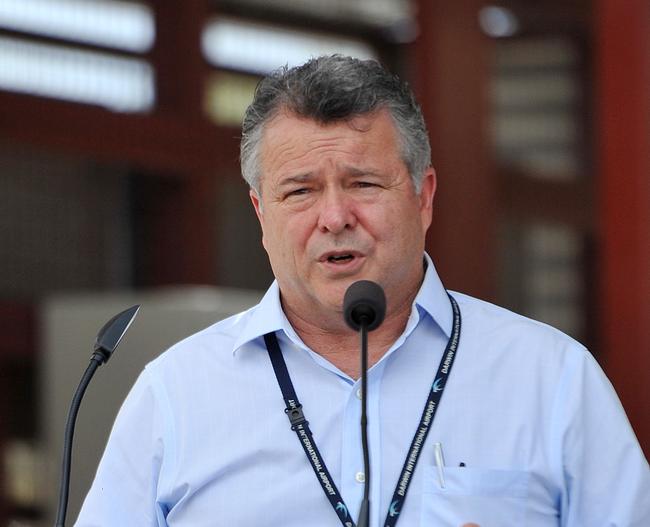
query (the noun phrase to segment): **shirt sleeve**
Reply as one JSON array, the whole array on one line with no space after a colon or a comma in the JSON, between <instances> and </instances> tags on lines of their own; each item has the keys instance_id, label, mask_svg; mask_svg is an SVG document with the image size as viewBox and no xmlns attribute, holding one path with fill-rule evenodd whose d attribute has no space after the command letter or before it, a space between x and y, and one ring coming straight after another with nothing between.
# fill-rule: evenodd
<instances>
[{"instance_id":1,"label":"shirt sleeve","mask_svg":"<svg viewBox=\"0 0 650 527\"><path fill-rule=\"evenodd\" d=\"M583 349L575 355L558 396L559 436L566 490L562 500L562 527L642 527L650 525L650 469L618 398L612 386L590 353Z\"/></svg>"},{"instance_id":2,"label":"shirt sleeve","mask_svg":"<svg viewBox=\"0 0 650 527\"><path fill-rule=\"evenodd\" d=\"M164 511L157 499L161 467L166 448L164 439L163 406L160 400L160 391L152 381L150 373L146 368L136 382L124 402L117 416L93 483L86 497L75 526L80 527L104 527L109 526L134 527L165 526Z\"/></svg>"}]
</instances>

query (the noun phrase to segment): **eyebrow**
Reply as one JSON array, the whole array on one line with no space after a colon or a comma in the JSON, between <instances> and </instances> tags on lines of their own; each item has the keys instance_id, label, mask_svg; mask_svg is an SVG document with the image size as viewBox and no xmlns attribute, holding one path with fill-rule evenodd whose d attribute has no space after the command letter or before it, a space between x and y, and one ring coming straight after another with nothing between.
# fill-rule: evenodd
<instances>
[{"instance_id":1,"label":"eyebrow","mask_svg":"<svg viewBox=\"0 0 650 527\"><path fill-rule=\"evenodd\" d=\"M294 176L290 176L283 179L278 183L278 188L282 188L290 185L304 183L310 181L314 177L313 173L305 173L303 174L299 174Z\"/></svg>"},{"instance_id":2,"label":"eyebrow","mask_svg":"<svg viewBox=\"0 0 650 527\"><path fill-rule=\"evenodd\" d=\"M303 173L292 176L288 176L284 178L278 183L277 188L283 188L297 184L303 184L312 180L317 176L312 172L306 172L308 173ZM381 177L382 173L369 168L358 168L350 166L344 166L343 169L349 177L356 178L369 176L376 177Z\"/></svg>"},{"instance_id":3,"label":"eyebrow","mask_svg":"<svg viewBox=\"0 0 650 527\"><path fill-rule=\"evenodd\" d=\"M361 169L353 167L346 166L345 169L348 174L353 177L376 176L381 176L381 173L369 168L365 168Z\"/></svg>"}]
</instances>

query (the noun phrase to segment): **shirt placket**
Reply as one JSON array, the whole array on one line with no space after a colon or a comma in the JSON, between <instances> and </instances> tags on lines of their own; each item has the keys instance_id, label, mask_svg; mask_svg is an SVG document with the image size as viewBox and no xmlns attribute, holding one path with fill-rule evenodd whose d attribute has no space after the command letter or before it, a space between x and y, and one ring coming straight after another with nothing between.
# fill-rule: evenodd
<instances>
[{"instance_id":1,"label":"shirt placket","mask_svg":"<svg viewBox=\"0 0 650 527\"><path fill-rule=\"evenodd\" d=\"M350 510L352 517L356 520L363 496L364 486L366 475L364 470L360 423L361 411L361 381L357 380L350 387L350 391L344 409L342 433L341 478L341 494ZM380 463L381 457L379 409L380 383L384 368L383 364L378 364L368 372L367 416L368 422L368 440L370 452L371 478L370 498L372 523L375 524L379 501L381 478L381 468Z\"/></svg>"}]
</instances>

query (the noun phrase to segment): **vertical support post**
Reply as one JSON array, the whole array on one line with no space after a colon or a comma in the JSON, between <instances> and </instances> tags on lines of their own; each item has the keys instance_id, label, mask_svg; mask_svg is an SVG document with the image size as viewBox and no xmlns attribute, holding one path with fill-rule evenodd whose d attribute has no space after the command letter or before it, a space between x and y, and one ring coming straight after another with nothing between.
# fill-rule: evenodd
<instances>
[{"instance_id":1,"label":"vertical support post","mask_svg":"<svg viewBox=\"0 0 650 527\"><path fill-rule=\"evenodd\" d=\"M206 67L201 48L201 35L208 11L208 0L184 0L181 4L173 0L158 0L151 4L154 11L156 32L156 41L151 54L156 73L156 94L157 108L163 113L179 113L185 119L200 119L202 114L202 96Z\"/></svg>"},{"instance_id":2,"label":"vertical support post","mask_svg":"<svg viewBox=\"0 0 650 527\"><path fill-rule=\"evenodd\" d=\"M438 176L438 187L433 210L433 222L428 234L427 246L447 287L461 290L485 299L493 299L495 294L496 214L496 184L491 163L488 130L489 106L489 62L491 40L481 33L478 21L479 10L484 4L483 0L419 0L418 5L420 34L414 45L414 88L422 105L431 138L433 164Z\"/></svg>"},{"instance_id":3,"label":"vertical support post","mask_svg":"<svg viewBox=\"0 0 650 527\"><path fill-rule=\"evenodd\" d=\"M140 256L140 283L144 285L156 285L172 283L205 283L212 284L216 282L216 263L215 212L217 195L217 168L205 167L181 174L171 185L162 181L155 183L140 181L136 183L142 189L163 188L162 194L143 198L155 212L148 224L142 248L136 250ZM204 124L203 95L208 68L203 58L201 47L201 35L209 10L208 0L186 0L181 4L172 0L158 0L152 4L156 19L156 43L152 54L157 80L157 104L160 114L169 115L186 122Z\"/></svg>"},{"instance_id":4,"label":"vertical support post","mask_svg":"<svg viewBox=\"0 0 650 527\"><path fill-rule=\"evenodd\" d=\"M597 158L600 171L598 189L600 258L599 287L601 311L600 322L603 366L616 388L646 454L650 456L650 3L646 0L598 0L595 4L595 65L597 84Z\"/></svg>"}]
</instances>

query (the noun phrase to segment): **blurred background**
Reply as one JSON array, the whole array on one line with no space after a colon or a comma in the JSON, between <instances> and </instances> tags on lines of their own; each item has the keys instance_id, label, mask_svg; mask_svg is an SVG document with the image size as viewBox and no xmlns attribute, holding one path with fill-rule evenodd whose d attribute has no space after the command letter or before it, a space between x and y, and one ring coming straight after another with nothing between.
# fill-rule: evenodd
<instances>
[{"instance_id":1,"label":"blurred background","mask_svg":"<svg viewBox=\"0 0 650 527\"><path fill-rule=\"evenodd\" d=\"M650 451L650 5L647 0L275 0L0 0L0 526L51 526L56 505L59 452L67 405L89 359L95 333L115 312L141 302L142 312L113 361L97 377L81 410L69 524L88 485L117 407L142 365L176 339L255 302L272 278L238 164L240 120L261 75L284 64L295 65L315 55L335 52L378 59L410 82L424 107L440 184L427 246L446 285L557 326L589 347L616 387L647 456Z\"/></svg>"}]
</instances>

